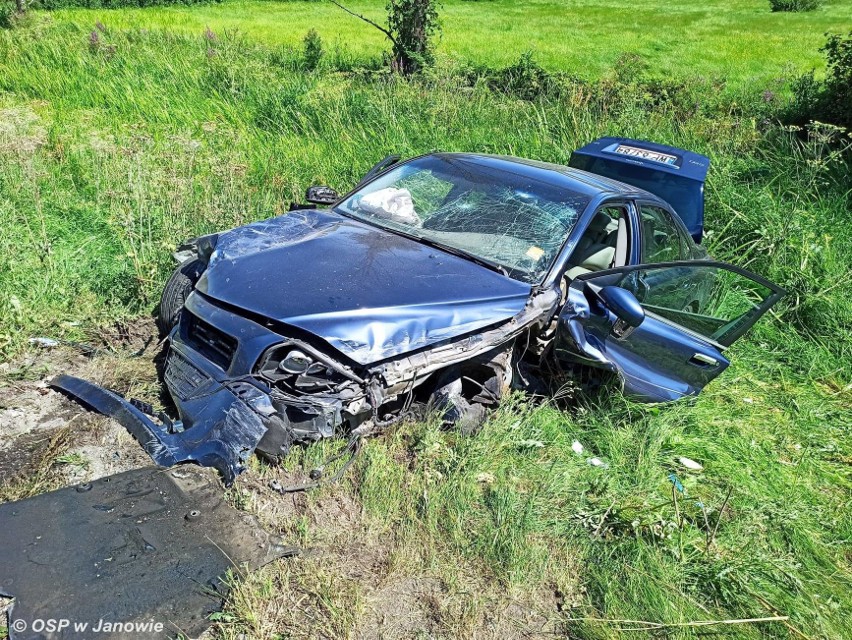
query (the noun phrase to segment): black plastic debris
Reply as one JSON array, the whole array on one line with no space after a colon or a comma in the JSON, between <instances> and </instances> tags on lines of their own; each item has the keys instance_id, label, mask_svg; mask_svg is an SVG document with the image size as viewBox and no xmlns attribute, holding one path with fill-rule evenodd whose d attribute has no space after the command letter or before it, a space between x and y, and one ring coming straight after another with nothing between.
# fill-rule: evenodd
<instances>
[{"instance_id":1,"label":"black plastic debris","mask_svg":"<svg viewBox=\"0 0 852 640\"><path fill-rule=\"evenodd\" d=\"M236 510L221 500L221 489L211 471L185 466L174 469L142 468L0 506L0 594L15 598L9 614L10 640L68 638L172 638L181 633L192 639L209 626L208 615L220 609L228 588L222 581L228 569L251 570L279 557L295 554L296 549L282 544L259 527L252 517Z\"/></svg>"}]
</instances>

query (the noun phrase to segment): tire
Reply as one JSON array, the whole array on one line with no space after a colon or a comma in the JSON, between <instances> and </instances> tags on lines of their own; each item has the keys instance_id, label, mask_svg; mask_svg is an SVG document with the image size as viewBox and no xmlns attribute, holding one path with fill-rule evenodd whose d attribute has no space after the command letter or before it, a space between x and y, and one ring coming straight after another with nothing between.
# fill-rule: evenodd
<instances>
[{"instance_id":1,"label":"tire","mask_svg":"<svg viewBox=\"0 0 852 640\"><path fill-rule=\"evenodd\" d=\"M198 281L206 265L201 259L190 259L178 266L167 281L162 294L157 316L157 323L161 336L167 335L177 324L186 299Z\"/></svg>"}]
</instances>

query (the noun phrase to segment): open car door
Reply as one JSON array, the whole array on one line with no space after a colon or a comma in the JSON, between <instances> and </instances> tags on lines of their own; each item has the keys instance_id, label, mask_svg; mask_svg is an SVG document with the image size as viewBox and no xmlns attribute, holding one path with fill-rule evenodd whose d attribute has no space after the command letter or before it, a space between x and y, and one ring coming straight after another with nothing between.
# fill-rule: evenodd
<instances>
[{"instance_id":1,"label":"open car door","mask_svg":"<svg viewBox=\"0 0 852 640\"><path fill-rule=\"evenodd\" d=\"M567 302L561 314L556 349L557 357L608 368L618 372L623 380L625 393L645 401L669 401L697 393L730 365L723 351L740 337L786 293L783 289L761 277L733 265L705 260L629 266L585 274L571 281Z\"/></svg>"}]
</instances>

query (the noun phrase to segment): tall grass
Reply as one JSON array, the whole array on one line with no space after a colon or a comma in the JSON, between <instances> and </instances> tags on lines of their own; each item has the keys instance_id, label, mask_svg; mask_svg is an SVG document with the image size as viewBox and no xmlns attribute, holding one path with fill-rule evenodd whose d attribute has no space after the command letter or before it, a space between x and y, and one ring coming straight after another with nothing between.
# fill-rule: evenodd
<instances>
[{"instance_id":1,"label":"tall grass","mask_svg":"<svg viewBox=\"0 0 852 640\"><path fill-rule=\"evenodd\" d=\"M805 135L775 127L765 98L743 94L735 105L712 97L713 87L702 80L671 85L622 79L598 83L557 81L531 93L490 71L443 67L409 83L371 69L355 69L345 49L332 50L309 72L297 51L259 47L233 34L95 30L49 21L0 35L0 349L7 356L21 352L30 336L68 337L116 317L151 312L170 266L169 251L185 237L280 213L313 182L347 189L378 159L390 153L411 155L435 149L505 153L565 163L574 147L607 133L657 140L710 154L714 163L708 186L708 246L717 257L745 265L789 287L791 296L732 351L735 365L696 401L664 409L633 406L616 397L586 400L566 411L552 403L536 407L521 397L510 399L476 437L464 438L427 423L407 425L369 443L350 487L394 554L396 566L435 572L453 589L461 562L514 594L549 594L560 629L573 637L620 637L619 625L590 619L643 619L675 624L693 620L790 615L790 625L810 637L851 638L849 467L852 339L852 240L845 230L851 203L842 160L843 134L819 128ZM788 637L789 627L778 624L735 627L736 637ZM487 613L482 604L460 617L457 628L471 634ZM704 472L690 474L677 463L681 455L703 462ZM695 628L668 629L670 637L693 637ZM571 451L575 438L587 448L581 457ZM586 464L593 454L608 463L606 468ZM322 446L303 455L322 457Z\"/></svg>"}]
</instances>

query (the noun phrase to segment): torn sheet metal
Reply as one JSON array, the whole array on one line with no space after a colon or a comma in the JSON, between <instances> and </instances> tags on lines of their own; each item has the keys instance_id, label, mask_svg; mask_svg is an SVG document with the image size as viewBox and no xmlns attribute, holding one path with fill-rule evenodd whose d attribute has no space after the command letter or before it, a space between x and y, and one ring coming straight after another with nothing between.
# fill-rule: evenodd
<instances>
[{"instance_id":1,"label":"torn sheet metal","mask_svg":"<svg viewBox=\"0 0 852 640\"><path fill-rule=\"evenodd\" d=\"M296 552L259 528L253 518L226 505L211 473L195 467L164 471L150 466L0 506L0 594L15 598L9 614L10 640L85 638L157 639L177 636L198 637L209 624L209 614L219 609L228 588L221 582L228 569L239 567L257 568L275 559Z\"/></svg>"},{"instance_id":2,"label":"torn sheet metal","mask_svg":"<svg viewBox=\"0 0 852 640\"><path fill-rule=\"evenodd\" d=\"M196 394L195 401L205 404L207 419L193 424L191 429L180 432L169 432L166 426L158 424L134 405L117 394L82 379L61 374L51 382L51 386L70 395L91 409L113 418L128 429L156 463L164 467L169 467L181 462L191 461L218 469L228 487L245 468L246 462L267 430L258 409L269 403L268 397L250 384L241 385L236 389L217 383L215 387L201 396ZM273 410L270 404L267 409L270 414Z\"/></svg>"}]
</instances>

